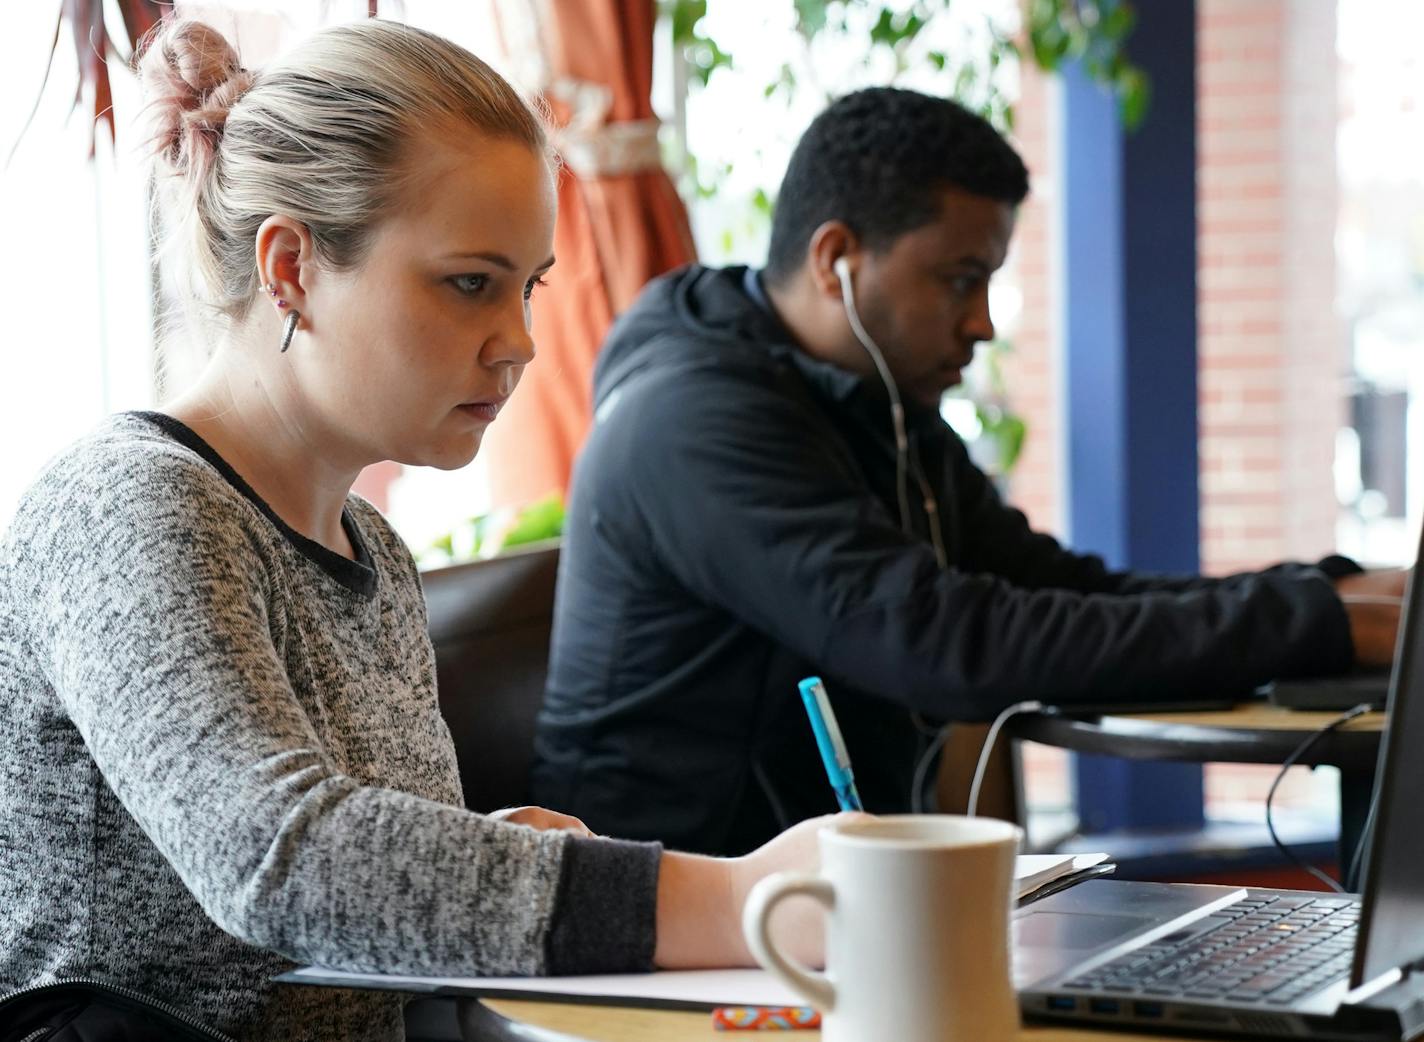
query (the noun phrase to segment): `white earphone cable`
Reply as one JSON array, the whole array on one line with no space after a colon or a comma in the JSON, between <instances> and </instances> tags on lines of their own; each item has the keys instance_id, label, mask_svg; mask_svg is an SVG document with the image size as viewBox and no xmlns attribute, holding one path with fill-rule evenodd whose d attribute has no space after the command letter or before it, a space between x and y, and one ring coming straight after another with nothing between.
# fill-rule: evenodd
<instances>
[{"instance_id":1,"label":"white earphone cable","mask_svg":"<svg viewBox=\"0 0 1424 1042\"><path fill-rule=\"evenodd\" d=\"M896 385L880 350L863 326L856 308L849 266L844 258L839 258L833 266L839 280L845 313L855 337L870 356L889 397L896 450L896 487L901 529L908 533L910 529L910 518L907 471L908 467L908 442L903 407Z\"/></svg>"},{"instance_id":2,"label":"white earphone cable","mask_svg":"<svg viewBox=\"0 0 1424 1042\"><path fill-rule=\"evenodd\" d=\"M1000 731L1012 716L1024 713L1041 711L1045 708L1041 702L1030 700L1012 704L999 713L990 725L983 743L972 780L965 815L972 817L976 815L980 795L989 762ZM911 808L914 813L924 813L923 789L930 763L943 745L953 724L943 727L921 756L917 763L913 776L911 796Z\"/></svg>"}]
</instances>

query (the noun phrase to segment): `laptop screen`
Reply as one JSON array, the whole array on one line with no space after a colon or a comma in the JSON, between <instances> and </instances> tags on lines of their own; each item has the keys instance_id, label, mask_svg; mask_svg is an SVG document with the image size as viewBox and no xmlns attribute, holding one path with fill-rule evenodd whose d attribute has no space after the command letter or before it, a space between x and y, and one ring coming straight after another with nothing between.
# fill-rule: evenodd
<instances>
[{"instance_id":1,"label":"laptop screen","mask_svg":"<svg viewBox=\"0 0 1424 1042\"><path fill-rule=\"evenodd\" d=\"M1388 724L1382 743L1374 793L1376 819L1369 840L1363 887L1364 896L1351 985L1359 986L1393 969L1424 959L1424 696L1424 582L1419 581L1417 562L1409 587L1388 700Z\"/></svg>"}]
</instances>

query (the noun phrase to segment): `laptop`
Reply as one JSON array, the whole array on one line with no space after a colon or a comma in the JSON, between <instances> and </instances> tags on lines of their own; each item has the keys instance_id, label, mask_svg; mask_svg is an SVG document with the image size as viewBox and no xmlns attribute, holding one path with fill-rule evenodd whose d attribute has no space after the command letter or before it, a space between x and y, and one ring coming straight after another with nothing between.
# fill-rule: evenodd
<instances>
[{"instance_id":1,"label":"laptop","mask_svg":"<svg viewBox=\"0 0 1424 1042\"><path fill-rule=\"evenodd\" d=\"M1277 680L1264 687L1264 694L1272 705L1304 711L1344 711L1364 702L1377 710L1383 708L1387 700L1391 673L1386 670L1360 669L1340 676L1298 678Z\"/></svg>"},{"instance_id":2,"label":"laptop","mask_svg":"<svg viewBox=\"0 0 1424 1042\"><path fill-rule=\"evenodd\" d=\"M1424 1034L1424 855L1424 593L1424 583L1411 581L1387 703L1388 715L1374 795L1374 826L1368 841L1362 896L1183 884L1091 881L1025 908L1014 918L1015 980L1025 1018L1245 1038L1278 1037L1397 1042Z\"/></svg>"}]
</instances>

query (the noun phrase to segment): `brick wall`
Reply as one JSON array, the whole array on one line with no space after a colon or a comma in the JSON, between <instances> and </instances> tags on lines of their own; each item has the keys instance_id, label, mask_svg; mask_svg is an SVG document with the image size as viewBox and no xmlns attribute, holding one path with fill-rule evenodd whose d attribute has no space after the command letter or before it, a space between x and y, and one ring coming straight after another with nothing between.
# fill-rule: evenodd
<instances>
[{"instance_id":1,"label":"brick wall","mask_svg":"<svg viewBox=\"0 0 1424 1042\"><path fill-rule=\"evenodd\" d=\"M1013 352L1004 360L1004 376L1012 408L1025 419L1028 429L1024 449L1009 482L1008 499L1027 514L1035 528L1056 533L1062 530L1060 479L1063 469L1060 429L1059 345L1055 337L1055 303L1053 291L1053 234L1059 185L1054 162L1054 108L1051 82L1028 63L1022 75L1020 99L1015 107L1015 142L1031 175L1031 194L1021 210L1005 276L1021 289L1024 303L1016 329L1002 331L1012 338Z\"/></svg>"},{"instance_id":2,"label":"brick wall","mask_svg":"<svg viewBox=\"0 0 1424 1042\"><path fill-rule=\"evenodd\" d=\"M1334 547L1335 508L1331 470L1335 432L1343 421L1347 345L1335 308L1336 122L1335 0L1199 0L1199 362L1202 566L1210 574L1256 567L1284 558L1313 558ZM1021 214L1008 275L1021 286L1025 306L1005 373L1014 407L1028 422L1028 440L1008 494L1038 528L1059 533L1064 528L1059 365L1052 232L1058 206L1053 85L1031 68L1023 76L1016 140L1033 177L1033 193Z\"/></svg>"},{"instance_id":3,"label":"brick wall","mask_svg":"<svg viewBox=\"0 0 1424 1042\"><path fill-rule=\"evenodd\" d=\"M1336 182L1334 144L1337 122L1334 0L1199 0L1199 275L1202 564L1205 571L1218 573L1254 567L1285 557L1310 558L1328 551L1334 544L1335 509L1331 471L1335 433L1345 417L1341 378L1347 362L1346 343L1335 313Z\"/></svg>"}]
</instances>

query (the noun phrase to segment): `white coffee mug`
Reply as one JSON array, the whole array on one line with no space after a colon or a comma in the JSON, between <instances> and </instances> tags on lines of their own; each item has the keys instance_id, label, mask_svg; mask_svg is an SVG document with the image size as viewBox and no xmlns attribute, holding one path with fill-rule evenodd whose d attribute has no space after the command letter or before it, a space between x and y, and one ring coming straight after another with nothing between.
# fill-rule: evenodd
<instances>
[{"instance_id":1,"label":"white coffee mug","mask_svg":"<svg viewBox=\"0 0 1424 1042\"><path fill-rule=\"evenodd\" d=\"M1010 930L1012 879L1022 831L1005 821L954 816L906 815L832 823L820 832L821 874L781 873L762 880L750 892L743 914L744 935L755 958L772 974L823 1013L823 1042L866 1042L880 1038L897 1042L1006 1042L1013 1039L1021 1021L1011 979ZM807 895L827 907L827 974L815 973L781 954L768 932L770 915L780 900L795 894Z\"/></svg>"}]
</instances>

